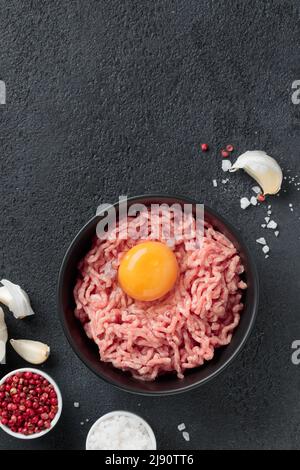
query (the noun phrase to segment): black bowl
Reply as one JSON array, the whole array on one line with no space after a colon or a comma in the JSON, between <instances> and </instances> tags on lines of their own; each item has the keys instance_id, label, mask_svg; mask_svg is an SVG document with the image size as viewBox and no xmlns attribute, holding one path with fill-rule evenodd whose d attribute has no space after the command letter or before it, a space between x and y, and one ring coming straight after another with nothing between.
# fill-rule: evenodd
<instances>
[{"instance_id":1,"label":"black bowl","mask_svg":"<svg viewBox=\"0 0 300 470\"><path fill-rule=\"evenodd\" d=\"M259 288L257 271L251 255L239 234L233 227L214 211L205 205L205 219L231 240L239 252L245 267L245 276L248 286L243 299L245 306L238 326L234 332L230 344L215 351L214 358L199 367L188 371L183 379L178 379L176 375L170 374L159 377L153 382L143 382L132 378L130 374L115 368L110 364L99 361L98 347L88 339L81 324L75 317L73 312L75 307L73 294L73 290L78 273L77 267L79 262L88 251L94 238L97 224L101 217L96 215L80 230L71 244L63 260L59 276L58 289L58 308L64 331L72 347L78 356L96 375L117 387L136 394L161 396L174 394L190 390L210 380L222 371L239 353L247 340L254 322L258 306ZM155 195L147 196L128 198L128 207L134 203L149 204L153 203L180 204L197 204L193 200L183 197ZM113 205L118 209L119 203Z\"/></svg>"}]
</instances>

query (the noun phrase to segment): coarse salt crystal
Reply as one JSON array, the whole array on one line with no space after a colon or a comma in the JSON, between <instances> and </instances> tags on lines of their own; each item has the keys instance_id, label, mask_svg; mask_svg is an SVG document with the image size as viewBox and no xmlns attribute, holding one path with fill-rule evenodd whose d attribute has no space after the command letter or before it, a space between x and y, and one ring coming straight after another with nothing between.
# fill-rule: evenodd
<instances>
[{"instance_id":1,"label":"coarse salt crystal","mask_svg":"<svg viewBox=\"0 0 300 470\"><path fill-rule=\"evenodd\" d=\"M267 213L268 216L271 216L272 212L271 210L268 210Z\"/></svg>"},{"instance_id":2,"label":"coarse salt crystal","mask_svg":"<svg viewBox=\"0 0 300 470\"><path fill-rule=\"evenodd\" d=\"M257 200L255 196L252 196L250 199L250 203L255 206L257 205Z\"/></svg>"},{"instance_id":3,"label":"coarse salt crystal","mask_svg":"<svg viewBox=\"0 0 300 470\"><path fill-rule=\"evenodd\" d=\"M214 179L213 179L212 183L213 181L213 186L216 187L217 187L217 181L218 180Z\"/></svg>"},{"instance_id":4,"label":"coarse salt crystal","mask_svg":"<svg viewBox=\"0 0 300 470\"><path fill-rule=\"evenodd\" d=\"M291 203L289 203L289 207L293 207L293 204Z\"/></svg>"},{"instance_id":5,"label":"coarse salt crystal","mask_svg":"<svg viewBox=\"0 0 300 470\"><path fill-rule=\"evenodd\" d=\"M273 220L272 220L267 224L267 228L274 229L278 228L277 227L277 223Z\"/></svg>"},{"instance_id":6,"label":"coarse salt crystal","mask_svg":"<svg viewBox=\"0 0 300 470\"><path fill-rule=\"evenodd\" d=\"M261 224L262 229L263 228L266 228L266 224Z\"/></svg>"},{"instance_id":7,"label":"coarse salt crystal","mask_svg":"<svg viewBox=\"0 0 300 470\"><path fill-rule=\"evenodd\" d=\"M182 431L186 429L185 423L180 423L182 424L179 424L177 428L178 428L179 431Z\"/></svg>"},{"instance_id":8,"label":"coarse salt crystal","mask_svg":"<svg viewBox=\"0 0 300 470\"><path fill-rule=\"evenodd\" d=\"M75 408L79 408L80 406L79 402L74 402L74 406Z\"/></svg>"},{"instance_id":9,"label":"coarse salt crystal","mask_svg":"<svg viewBox=\"0 0 300 470\"><path fill-rule=\"evenodd\" d=\"M257 186L253 186L255 187L252 187L252 191L256 193L257 194L261 193L261 188Z\"/></svg>"},{"instance_id":10,"label":"coarse salt crystal","mask_svg":"<svg viewBox=\"0 0 300 470\"><path fill-rule=\"evenodd\" d=\"M231 169L232 165L230 161L228 160L224 160L226 159L222 160L222 170L225 172L229 171Z\"/></svg>"},{"instance_id":11,"label":"coarse salt crystal","mask_svg":"<svg viewBox=\"0 0 300 470\"><path fill-rule=\"evenodd\" d=\"M266 241L264 237L262 237L258 239L255 241L259 244L266 245Z\"/></svg>"},{"instance_id":12,"label":"coarse salt crystal","mask_svg":"<svg viewBox=\"0 0 300 470\"><path fill-rule=\"evenodd\" d=\"M182 434L182 435L185 440L186 441L190 441L190 437L188 432L184 431Z\"/></svg>"},{"instance_id":13,"label":"coarse salt crystal","mask_svg":"<svg viewBox=\"0 0 300 470\"><path fill-rule=\"evenodd\" d=\"M249 202L248 198L244 197L240 199L240 205L243 210L247 208L250 204L250 200Z\"/></svg>"},{"instance_id":14,"label":"coarse salt crystal","mask_svg":"<svg viewBox=\"0 0 300 470\"><path fill-rule=\"evenodd\" d=\"M265 217L264 219L267 224L270 220L270 217Z\"/></svg>"},{"instance_id":15,"label":"coarse salt crystal","mask_svg":"<svg viewBox=\"0 0 300 470\"><path fill-rule=\"evenodd\" d=\"M274 234L277 238L279 234L279 231L275 231Z\"/></svg>"},{"instance_id":16,"label":"coarse salt crystal","mask_svg":"<svg viewBox=\"0 0 300 470\"><path fill-rule=\"evenodd\" d=\"M262 251L266 254L270 251L269 246L265 245L264 247L263 245Z\"/></svg>"}]
</instances>

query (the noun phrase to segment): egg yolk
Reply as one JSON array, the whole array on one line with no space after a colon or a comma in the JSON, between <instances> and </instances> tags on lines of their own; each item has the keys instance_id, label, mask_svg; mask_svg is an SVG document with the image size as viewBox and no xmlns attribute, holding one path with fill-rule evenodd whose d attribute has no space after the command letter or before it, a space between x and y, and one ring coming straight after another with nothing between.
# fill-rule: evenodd
<instances>
[{"instance_id":1,"label":"egg yolk","mask_svg":"<svg viewBox=\"0 0 300 470\"><path fill-rule=\"evenodd\" d=\"M128 251L122 259L119 267L118 276L119 283L123 290L131 297L137 300L146 301L152 301L160 298L170 291L173 287L176 281L178 274L178 265L176 257L172 251L164 243L158 242L144 242L135 246Z\"/></svg>"}]
</instances>

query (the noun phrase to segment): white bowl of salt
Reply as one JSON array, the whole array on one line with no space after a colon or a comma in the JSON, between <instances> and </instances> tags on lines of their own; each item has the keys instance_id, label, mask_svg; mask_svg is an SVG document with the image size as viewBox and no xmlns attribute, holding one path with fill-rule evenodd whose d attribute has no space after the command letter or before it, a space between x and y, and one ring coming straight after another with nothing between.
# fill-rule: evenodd
<instances>
[{"instance_id":1,"label":"white bowl of salt","mask_svg":"<svg viewBox=\"0 0 300 470\"><path fill-rule=\"evenodd\" d=\"M156 439L153 430L145 420L139 416L133 413L125 411L113 411L102 416L93 424L87 436L86 443L86 450L156 450L157 448Z\"/></svg>"}]
</instances>

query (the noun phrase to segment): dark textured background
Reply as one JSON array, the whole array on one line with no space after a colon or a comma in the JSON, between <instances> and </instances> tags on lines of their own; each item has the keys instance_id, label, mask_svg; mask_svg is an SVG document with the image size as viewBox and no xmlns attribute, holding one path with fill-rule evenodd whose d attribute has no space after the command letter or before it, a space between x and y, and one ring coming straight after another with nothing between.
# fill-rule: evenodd
<instances>
[{"instance_id":1,"label":"dark textured background","mask_svg":"<svg viewBox=\"0 0 300 470\"><path fill-rule=\"evenodd\" d=\"M239 208L239 197L250 194L253 183L244 173L231 176L230 183L212 188L212 178L221 179L219 150L226 143L233 143L239 152L255 148L265 149L295 175L299 167L300 108L291 103L291 83L300 77L299 50L300 30L298 1L210 0L175 1L117 0L97 1L35 0L0 0L0 77L7 85L7 105L0 107L0 210L1 275L24 286L30 295L37 316L18 323L7 314L10 336L43 340L51 345L52 355L44 369L56 379L62 389L64 408L60 424L47 437L31 442L17 441L1 432L0 449L83 449L89 424L79 425L88 417L91 422L104 413L116 409L136 411L149 421L156 433L160 449L217 448L300 448L300 368L291 364L291 342L300 337L299 191L288 185L280 197L269 199L281 229L278 241L268 233L272 255L266 261L254 239L263 234L260 228L266 210L261 206L243 211ZM94 213L98 203L114 201L121 194L132 195L154 191L186 194L211 205L239 228L254 254L260 275L262 292L259 313L254 331L244 350L231 367L210 383L188 394L164 399L136 397L116 390L93 375L75 356L64 337L57 314L55 294L59 267L66 248L76 232ZM25 363L9 349L7 367L1 367L1 374ZM186 444L176 428L183 420L187 425L192 441ZM198 144L206 140L213 150L208 154L201 154ZM73 401L80 401L80 410L73 407ZM294 203L294 213L289 210L288 203Z\"/></svg>"}]
</instances>

